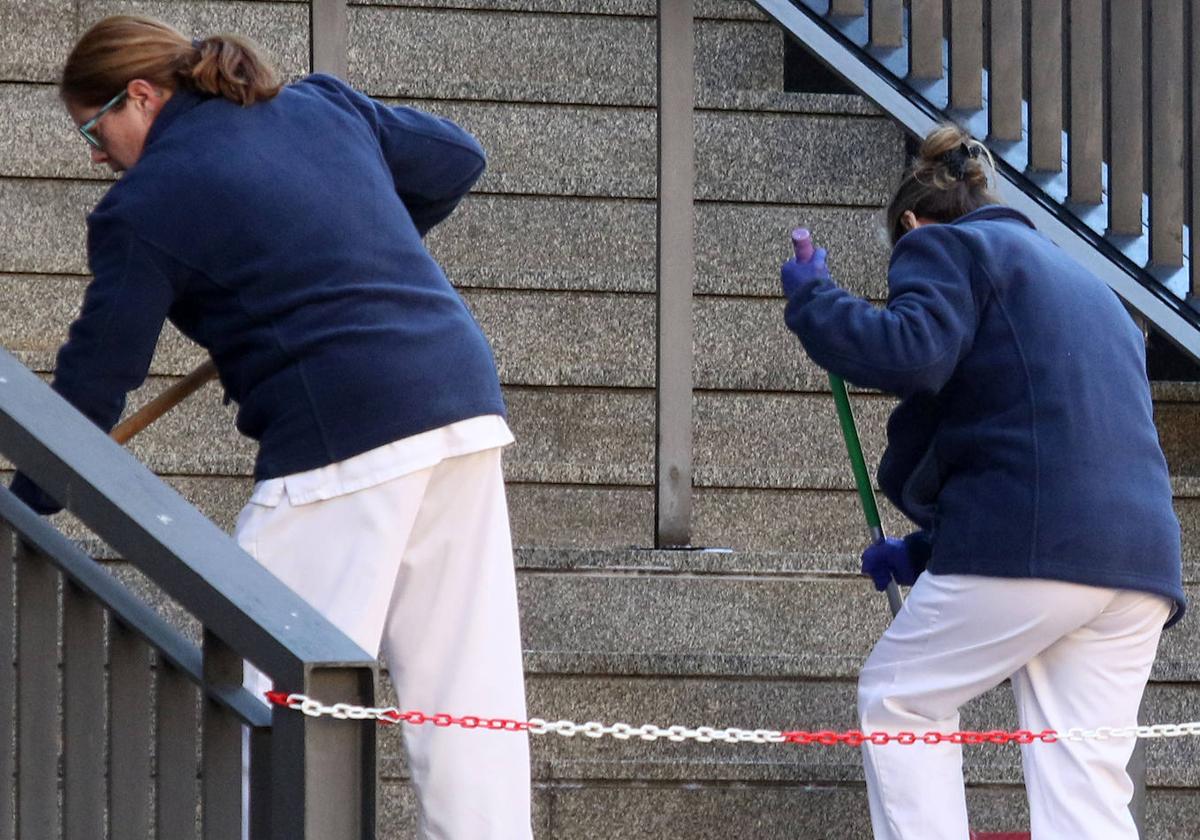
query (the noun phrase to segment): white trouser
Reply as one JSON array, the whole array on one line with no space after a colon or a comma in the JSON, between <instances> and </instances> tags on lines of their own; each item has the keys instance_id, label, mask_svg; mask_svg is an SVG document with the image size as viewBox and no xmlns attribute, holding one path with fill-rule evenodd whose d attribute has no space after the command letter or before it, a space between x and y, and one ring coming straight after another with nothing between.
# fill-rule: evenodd
<instances>
[{"instance_id":1,"label":"white trouser","mask_svg":"<svg viewBox=\"0 0 1200 840\"><path fill-rule=\"evenodd\" d=\"M1170 604L1164 597L1055 581L925 573L919 577L904 606L869 656L859 679L859 714L863 731L952 731L959 728L959 706L1010 677L1022 728L1033 730L1134 725ZM1134 747L1133 739L1023 744L1022 755L1034 840L1136 840L1137 834L1128 807L1134 789L1125 769ZM908 745L863 745L863 757L875 840L965 840L969 837L960 745Z\"/></svg>"},{"instance_id":2,"label":"white trouser","mask_svg":"<svg viewBox=\"0 0 1200 840\"><path fill-rule=\"evenodd\" d=\"M501 467L500 448L447 459L432 467L355 492L301 505L291 505L285 493L273 508L250 502L239 519L235 535L242 547L371 655L383 654L402 710L525 720L526 713L514 567ZM531 840L529 747L527 734L402 724L410 771L419 806L419 837L431 840ZM247 665L246 686L258 692L267 688L264 676ZM316 698L329 704L338 698Z\"/></svg>"}]
</instances>

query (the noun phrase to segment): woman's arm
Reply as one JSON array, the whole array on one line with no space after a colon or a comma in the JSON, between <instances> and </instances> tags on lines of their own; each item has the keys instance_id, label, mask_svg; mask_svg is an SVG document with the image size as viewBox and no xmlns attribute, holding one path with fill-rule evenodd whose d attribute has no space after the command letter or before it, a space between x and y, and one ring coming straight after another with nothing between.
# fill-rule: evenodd
<instances>
[{"instance_id":1,"label":"woman's arm","mask_svg":"<svg viewBox=\"0 0 1200 840\"><path fill-rule=\"evenodd\" d=\"M785 322L797 334L810 357L827 370L861 386L875 388L904 396L922 392L935 393L947 382L972 342L977 322L971 282L972 256L949 225L927 225L904 236L895 248L889 270L889 300L882 310L834 285L823 265L815 268L790 260L782 268L782 281L787 300Z\"/></svg>"},{"instance_id":2,"label":"woman's arm","mask_svg":"<svg viewBox=\"0 0 1200 840\"><path fill-rule=\"evenodd\" d=\"M408 210L421 236L449 216L483 173L486 163L485 152L474 137L451 121L410 107L386 105L366 96L333 77L317 75L308 80L340 95L371 124L393 178L396 191Z\"/></svg>"},{"instance_id":3,"label":"woman's arm","mask_svg":"<svg viewBox=\"0 0 1200 840\"><path fill-rule=\"evenodd\" d=\"M127 392L139 386L146 377L162 326L176 295L168 257L142 241L123 223L100 214L89 219L89 258L94 278L87 287L81 312L70 327L68 339L58 353L52 388L106 432L112 429L125 406ZM14 492L40 513L55 513L60 507L20 473L11 484Z\"/></svg>"}]
</instances>

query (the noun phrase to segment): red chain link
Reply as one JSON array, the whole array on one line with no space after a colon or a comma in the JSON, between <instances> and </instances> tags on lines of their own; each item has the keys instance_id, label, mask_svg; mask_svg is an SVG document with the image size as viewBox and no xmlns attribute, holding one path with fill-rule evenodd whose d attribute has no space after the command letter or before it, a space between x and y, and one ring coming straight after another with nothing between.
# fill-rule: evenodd
<instances>
[{"instance_id":1,"label":"red chain link","mask_svg":"<svg viewBox=\"0 0 1200 840\"><path fill-rule=\"evenodd\" d=\"M948 733L932 731L919 734L912 732L891 733L879 731L868 734L858 730L839 732L827 730L813 732L800 730L782 732L784 743L831 745L842 743L852 746L859 746L868 742L875 745L884 745L895 742L904 745L922 743L931 745L946 742L954 744L1005 744L1009 743L1028 744L1038 741L1052 744L1058 740L1058 731L1048 729L1040 732L1025 730L956 731Z\"/></svg>"}]
</instances>

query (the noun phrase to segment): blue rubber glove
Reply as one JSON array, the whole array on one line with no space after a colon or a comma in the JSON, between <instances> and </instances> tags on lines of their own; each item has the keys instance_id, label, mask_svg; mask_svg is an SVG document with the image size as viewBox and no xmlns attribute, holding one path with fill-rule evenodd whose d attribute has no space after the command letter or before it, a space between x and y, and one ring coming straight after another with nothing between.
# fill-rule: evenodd
<instances>
[{"instance_id":1,"label":"blue rubber glove","mask_svg":"<svg viewBox=\"0 0 1200 840\"><path fill-rule=\"evenodd\" d=\"M826 249L816 248L812 257L808 262L799 262L793 258L784 263L781 269L781 283L784 294L790 298L797 290L815 282L830 280L830 275L826 266Z\"/></svg>"},{"instance_id":2,"label":"blue rubber glove","mask_svg":"<svg viewBox=\"0 0 1200 840\"><path fill-rule=\"evenodd\" d=\"M877 590L882 591L886 589L890 581L894 579L898 585L911 586L922 571L913 561L906 540L887 538L883 541L870 546L862 553L862 572L871 577Z\"/></svg>"}]
</instances>

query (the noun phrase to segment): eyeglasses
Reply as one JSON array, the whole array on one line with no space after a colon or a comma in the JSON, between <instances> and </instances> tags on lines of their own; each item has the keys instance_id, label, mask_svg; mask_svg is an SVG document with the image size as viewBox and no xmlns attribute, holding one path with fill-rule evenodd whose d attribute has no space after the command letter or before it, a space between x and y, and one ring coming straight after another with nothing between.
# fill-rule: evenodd
<instances>
[{"instance_id":1,"label":"eyeglasses","mask_svg":"<svg viewBox=\"0 0 1200 840\"><path fill-rule=\"evenodd\" d=\"M127 90L123 90L110 100L90 119L78 127L78 131L93 148L102 149L102 142L93 132L99 121L105 114L123 101L127 95Z\"/></svg>"}]
</instances>

